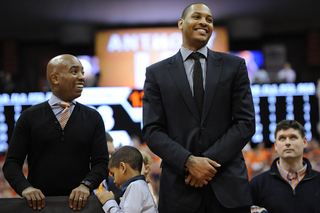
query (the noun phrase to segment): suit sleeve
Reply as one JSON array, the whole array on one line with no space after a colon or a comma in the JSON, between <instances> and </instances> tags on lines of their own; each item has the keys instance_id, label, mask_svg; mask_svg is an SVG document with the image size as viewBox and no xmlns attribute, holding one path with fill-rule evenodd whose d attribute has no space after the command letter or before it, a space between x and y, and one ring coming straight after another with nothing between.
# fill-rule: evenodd
<instances>
[{"instance_id":1,"label":"suit sleeve","mask_svg":"<svg viewBox=\"0 0 320 213\"><path fill-rule=\"evenodd\" d=\"M105 130L103 121L98 111L94 120L96 121L95 131L94 136L92 140L91 155L91 170L86 176L84 180L88 181L92 184L92 188L90 189L94 189L97 188L102 181L107 177L109 172L108 169L108 163L109 159L108 156L109 156L107 147L106 142Z\"/></svg>"},{"instance_id":2,"label":"suit sleeve","mask_svg":"<svg viewBox=\"0 0 320 213\"><path fill-rule=\"evenodd\" d=\"M256 183L258 183L256 178L254 176L254 178L250 180L249 185L250 183L250 188L252 196L253 204L259 206L260 204L258 202L259 198L258 200L259 196L259 188L257 186L258 184Z\"/></svg>"},{"instance_id":3,"label":"suit sleeve","mask_svg":"<svg viewBox=\"0 0 320 213\"><path fill-rule=\"evenodd\" d=\"M14 190L22 197L22 191L31 185L24 175L22 171L22 167L26 158L30 143L30 131L29 129L30 125L27 118L28 110L25 110L21 115L18 120L14 129L11 141L10 142L5 162L3 168L4 175L6 179Z\"/></svg>"},{"instance_id":4,"label":"suit sleeve","mask_svg":"<svg viewBox=\"0 0 320 213\"><path fill-rule=\"evenodd\" d=\"M152 71L158 71L161 69L152 70L148 67L146 73L146 78L144 87L143 108L143 127L142 132L144 139L151 150L163 160L163 162L170 164L176 171L182 175L184 175L184 167L186 160L191 153L176 141L169 137L168 133L166 115L161 94L161 91L157 83L157 79L154 78Z\"/></svg>"},{"instance_id":5,"label":"suit sleeve","mask_svg":"<svg viewBox=\"0 0 320 213\"><path fill-rule=\"evenodd\" d=\"M231 98L231 102L230 106L232 119L230 123L230 126L227 130L218 140L214 142L212 146L207 149L203 154L205 156L216 161L222 165L224 165L231 161L240 153L243 148L249 141L253 135L255 131L255 115L250 83L248 76L246 65L243 59L239 63L237 72L228 80L233 83L231 83L231 92L230 96ZM215 100L221 102L223 100Z\"/></svg>"}]
</instances>

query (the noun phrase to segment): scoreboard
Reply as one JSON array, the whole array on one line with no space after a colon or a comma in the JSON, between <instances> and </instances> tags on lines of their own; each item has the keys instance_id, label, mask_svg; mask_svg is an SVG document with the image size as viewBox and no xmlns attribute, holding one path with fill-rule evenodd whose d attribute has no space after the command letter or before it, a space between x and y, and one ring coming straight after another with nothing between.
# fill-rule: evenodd
<instances>
[{"instance_id":1,"label":"scoreboard","mask_svg":"<svg viewBox=\"0 0 320 213\"><path fill-rule=\"evenodd\" d=\"M316 88L314 83L301 83L297 84L289 83L283 84L275 84L253 85L251 86L255 111L256 125L256 130L255 134L251 140L254 143L258 143L264 141L268 147L272 146L274 139L274 131L278 122L284 119L292 120L296 120L304 126L306 136L308 141L317 135L317 126L319 118L318 107L318 98L315 96L316 92Z\"/></svg>"},{"instance_id":2,"label":"scoreboard","mask_svg":"<svg viewBox=\"0 0 320 213\"><path fill-rule=\"evenodd\" d=\"M283 119L294 119L300 122L305 128L308 141L317 134L317 125L319 120L318 105L318 100L316 96L316 87L314 83L306 83L292 84L288 83L284 84L275 84L253 85L251 86L255 111L256 125L256 132L251 141L254 143L265 142L268 147L272 146L274 139L273 133L277 123ZM106 131L114 138L114 144L116 148L121 145L130 145L132 136L138 136L141 140L142 114L142 104L143 90L134 90L130 87L85 87L81 96L75 100L94 109L100 113L104 121ZM51 92L32 92L24 93L0 94L0 152L5 152L11 137L15 123L24 109L47 100L51 97Z\"/></svg>"}]
</instances>

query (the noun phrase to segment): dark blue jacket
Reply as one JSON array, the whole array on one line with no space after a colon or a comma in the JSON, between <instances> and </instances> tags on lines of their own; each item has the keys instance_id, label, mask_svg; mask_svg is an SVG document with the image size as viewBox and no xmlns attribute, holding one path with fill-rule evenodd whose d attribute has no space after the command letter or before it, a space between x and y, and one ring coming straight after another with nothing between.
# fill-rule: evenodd
<instances>
[{"instance_id":1,"label":"dark blue jacket","mask_svg":"<svg viewBox=\"0 0 320 213\"><path fill-rule=\"evenodd\" d=\"M320 212L320 173L312 169L311 165L308 159L304 158L303 157L303 161L307 163L307 169L305 177L301 181L294 190L287 181L282 178L279 172L276 164L279 159L279 157L273 161L270 170L269 170L252 178L250 182L250 186L253 200L253 204L267 209L268 213L274 213L278 212L285 213L313 213Z\"/></svg>"}]
</instances>

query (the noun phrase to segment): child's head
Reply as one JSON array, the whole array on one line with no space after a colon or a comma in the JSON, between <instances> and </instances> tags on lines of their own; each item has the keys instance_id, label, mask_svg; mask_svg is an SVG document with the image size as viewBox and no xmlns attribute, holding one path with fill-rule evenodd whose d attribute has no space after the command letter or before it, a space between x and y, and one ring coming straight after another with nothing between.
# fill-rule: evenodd
<instances>
[{"instance_id":1,"label":"child's head","mask_svg":"<svg viewBox=\"0 0 320 213\"><path fill-rule=\"evenodd\" d=\"M120 184L121 185L126 181L135 176L139 175L141 172L143 159L141 154L139 150L131 146L123 146L114 153L111 157L109 161L108 167L110 172L114 177L114 181L117 187L120 188Z\"/></svg>"},{"instance_id":2,"label":"child's head","mask_svg":"<svg viewBox=\"0 0 320 213\"><path fill-rule=\"evenodd\" d=\"M142 150L139 151L141 152L143 159L143 163L142 167L141 174L145 176L146 182L149 183L151 182L150 177L151 169L152 159L150 155L146 152Z\"/></svg>"}]
</instances>

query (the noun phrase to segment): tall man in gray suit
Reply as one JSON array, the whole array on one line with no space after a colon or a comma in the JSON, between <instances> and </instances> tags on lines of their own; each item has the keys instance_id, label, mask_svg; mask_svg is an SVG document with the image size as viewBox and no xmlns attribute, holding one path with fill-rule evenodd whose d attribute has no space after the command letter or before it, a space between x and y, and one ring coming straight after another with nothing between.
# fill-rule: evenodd
<instances>
[{"instance_id":1,"label":"tall man in gray suit","mask_svg":"<svg viewBox=\"0 0 320 213\"><path fill-rule=\"evenodd\" d=\"M209 50L206 45L213 31L213 20L211 11L206 4L196 3L186 7L177 23L183 34L183 43L179 52L173 56L150 66L146 71L143 102L143 137L150 149L162 159L162 172L160 182L159 213L182 212L186 213L201 212L250 212L250 207L252 203L245 162L241 151L254 134L255 128L255 116L249 79L244 59L235 56ZM200 90L197 77L195 80L193 74L199 68L201 63ZM200 58L192 56L194 52L200 53Z\"/></svg>"}]
</instances>

